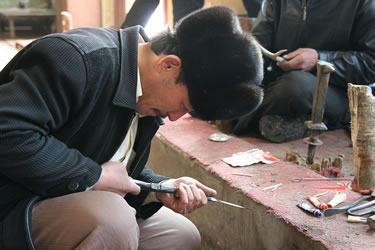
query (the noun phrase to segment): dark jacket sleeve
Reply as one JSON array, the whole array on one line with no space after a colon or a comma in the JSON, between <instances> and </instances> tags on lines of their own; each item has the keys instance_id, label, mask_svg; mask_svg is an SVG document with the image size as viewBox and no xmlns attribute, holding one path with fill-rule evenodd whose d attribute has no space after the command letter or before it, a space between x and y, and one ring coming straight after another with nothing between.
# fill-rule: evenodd
<instances>
[{"instance_id":1,"label":"dark jacket sleeve","mask_svg":"<svg viewBox=\"0 0 375 250\"><path fill-rule=\"evenodd\" d=\"M96 183L101 173L101 167L95 162L84 156L76 149L70 148L53 136L54 132L62 128L67 121L72 118L81 106L87 82L85 60L79 51L64 40L56 38L44 38L27 47L17 56L8 65L0 74L0 173L5 176L35 193L45 197L62 195L73 192L82 191Z\"/></svg>"},{"instance_id":2,"label":"dark jacket sleeve","mask_svg":"<svg viewBox=\"0 0 375 250\"><path fill-rule=\"evenodd\" d=\"M352 26L351 44L354 45L352 50L344 51L319 51L319 55L320 59L331 63L335 66L335 73L331 75L331 81L337 85L340 85L346 89L348 82L361 85L367 85L375 82L375 5L375 1L371 0L366 1L362 1L363 3L357 11L355 22L351 24L342 24Z\"/></svg>"},{"instance_id":3,"label":"dark jacket sleeve","mask_svg":"<svg viewBox=\"0 0 375 250\"><path fill-rule=\"evenodd\" d=\"M273 4L273 3L274 2L265 0L262 5L252 31L253 34L260 43L266 48L271 48L272 44L272 42L275 30L274 31L275 20L274 22L275 16L275 12Z\"/></svg>"}]
</instances>

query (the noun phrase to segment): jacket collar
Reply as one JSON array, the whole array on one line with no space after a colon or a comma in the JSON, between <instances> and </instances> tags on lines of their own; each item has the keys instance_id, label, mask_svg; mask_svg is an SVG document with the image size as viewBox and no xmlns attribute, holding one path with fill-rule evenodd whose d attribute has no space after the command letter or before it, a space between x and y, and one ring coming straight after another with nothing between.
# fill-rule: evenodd
<instances>
[{"instance_id":1,"label":"jacket collar","mask_svg":"<svg viewBox=\"0 0 375 250\"><path fill-rule=\"evenodd\" d=\"M136 110L136 90L137 84L138 50L138 41L140 34L146 43L149 39L146 34L144 30L141 26L136 26L125 29L119 29L120 47L120 72L119 83L113 100L113 104L119 106Z\"/></svg>"}]
</instances>

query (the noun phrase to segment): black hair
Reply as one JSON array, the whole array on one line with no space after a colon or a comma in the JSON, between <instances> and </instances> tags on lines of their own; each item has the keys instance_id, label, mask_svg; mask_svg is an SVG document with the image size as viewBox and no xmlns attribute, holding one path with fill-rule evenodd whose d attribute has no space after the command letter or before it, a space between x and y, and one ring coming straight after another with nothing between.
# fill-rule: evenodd
<instances>
[{"instance_id":1,"label":"black hair","mask_svg":"<svg viewBox=\"0 0 375 250\"><path fill-rule=\"evenodd\" d=\"M259 86L263 78L263 64L262 55L255 39L248 33L244 33L240 27L237 15L229 8L222 6L217 6L212 8L202 9L194 12L180 20L173 31L167 30L151 39L151 48L157 54L172 54L181 58L182 64L182 69L177 81L187 85L190 101L197 116L205 120L220 120L231 119L241 116L254 110L260 105L263 97L263 91Z\"/></svg>"},{"instance_id":2,"label":"black hair","mask_svg":"<svg viewBox=\"0 0 375 250\"><path fill-rule=\"evenodd\" d=\"M170 54L177 55L176 44L176 40L171 30L169 28L157 34L153 37L151 39L151 48L155 54L159 55L162 54Z\"/></svg>"}]
</instances>

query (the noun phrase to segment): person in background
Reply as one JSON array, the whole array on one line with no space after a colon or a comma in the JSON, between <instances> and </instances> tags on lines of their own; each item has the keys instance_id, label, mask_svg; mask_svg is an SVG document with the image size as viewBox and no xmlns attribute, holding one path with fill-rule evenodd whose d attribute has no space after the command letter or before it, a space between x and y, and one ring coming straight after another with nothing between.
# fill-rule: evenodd
<instances>
[{"instance_id":1,"label":"person in background","mask_svg":"<svg viewBox=\"0 0 375 250\"><path fill-rule=\"evenodd\" d=\"M247 14L248 17L252 18L256 18L262 5L263 1L264 0L242 0L242 2L246 10Z\"/></svg>"},{"instance_id":2,"label":"person in background","mask_svg":"<svg viewBox=\"0 0 375 250\"><path fill-rule=\"evenodd\" d=\"M135 0L124 21L121 26L122 29L133 26L138 25L142 25L140 26L145 27L148 21L155 10L159 4L160 0Z\"/></svg>"},{"instance_id":3,"label":"person in background","mask_svg":"<svg viewBox=\"0 0 375 250\"><path fill-rule=\"evenodd\" d=\"M160 0L135 0L135 1L120 28L132 27L130 26L140 25L143 27L145 27L148 21L160 2ZM174 23L177 23L180 19L194 11L202 8L206 0L173 0L173 15ZM249 17L256 17L259 10L261 6L263 0L242 0Z\"/></svg>"},{"instance_id":4,"label":"person in background","mask_svg":"<svg viewBox=\"0 0 375 250\"><path fill-rule=\"evenodd\" d=\"M203 120L235 118L256 109L262 100L262 90L259 85L263 77L263 64L261 52L255 39L241 30L237 16L231 9L224 7L214 7L197 11L180 20L175 29L162 32L149 40L141 25L119 30L100 28L81 28L58 34L52 34L34 41L18 53L0 73L0 194L2 198L0 205L0 249L52 249L56 250L75 249L200 249L200 231L182 214L190 213L206 204L208 196L216 196L215 190L190 177L170 178L156 174L146 167L151 140L166 116L173 122L193 109ZM134 179L178 188L178 198L164 193L148 193L135 184Z\"/></svg>"},{"instance_id":5,"label":"person in background","mask_svg":"<svg viewBox=\"0 0 375 250\"><path fill-rule=\"evenodd\" d=\"M242 135L258 129L263 136L270 141L279 143L299 139L307 135L307 128L304 124L304 120L311 120L312 103L316 82L316 64L319 59L333 64L335 68L335 73L331 73L329 83L325 107L324 119L328 128L333 129L343 128L349 126L350 117L347 93L347 82L366 86L375 82L375 28L375 1L369 0L349 0L345 1L335 0L326 1L308 0L265 0L252 32L261 45L273 52L283 49L289 50L283 57L288 61L281 63L276 63L265 57L265 76L262 85L264 89L264 100L257 112L242 117L232 121L232 129L235 134Z\"/></svg>"},{"instance_id":6,"label":"person in background","mask_svg":"<svg viewBox=\"0 0 375 250\"><path fill-rule=\"evenodd\" d=\"M176 23L183 17L194 11L203 7L205 3L205 0L188 0L190 1L182 0L173 0L173 7L174 23ZM242 2L247 12L247 15L252 18L256 17L261 7L263 0L242 0Z\"/></svg>"}]
</instances>

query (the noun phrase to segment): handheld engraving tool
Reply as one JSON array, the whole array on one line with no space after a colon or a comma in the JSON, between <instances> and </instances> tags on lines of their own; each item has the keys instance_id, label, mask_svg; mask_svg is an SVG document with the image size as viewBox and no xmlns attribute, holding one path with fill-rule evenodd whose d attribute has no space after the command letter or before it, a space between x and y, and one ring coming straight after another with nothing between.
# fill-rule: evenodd
<instances>
[{"instance_id":1,"label":"handheld engraving tool","mask_svg":"<svg viewBox=\"0 0 375 250\"><path fill-rule=\"evenodd\" d=\"M177 187L168 187L158 183L149 183L137 180L134 180L136 184L140 186L142 190L153 192L161 192L174 194L178 198ZM244 208L244 207L239 205L228 202L221 200L219 200L213 197L207 197L208 202L209 201L216 202L239 208Z\"/></svg>"}]
</instances>

